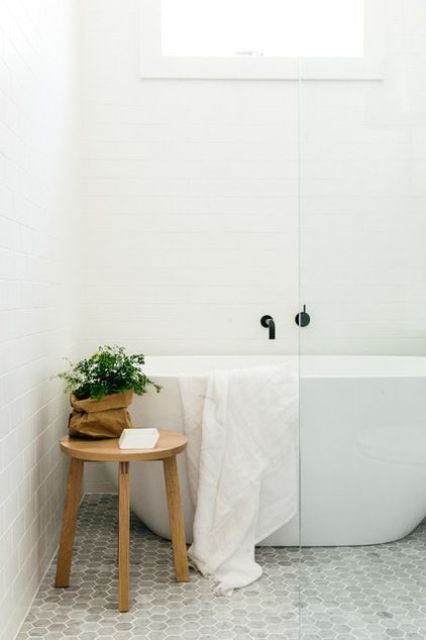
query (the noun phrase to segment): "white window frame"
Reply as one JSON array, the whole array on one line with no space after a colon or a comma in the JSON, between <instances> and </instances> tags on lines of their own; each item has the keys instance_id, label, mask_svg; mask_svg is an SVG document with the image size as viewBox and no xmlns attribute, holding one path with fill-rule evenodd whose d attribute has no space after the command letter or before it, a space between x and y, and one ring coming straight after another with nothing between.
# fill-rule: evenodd
<instances>
[{"instance_id":1,"label":"white window frame","mask_svg":"<svg viewBox=\"0 0 426 640\"><path fill-rule=\"evenodd\" d=\"M141 37L140 56L140 75L145 78L233 79L257 79L261 80L274 79L296 80L301 78L308 80L341 80L383 79L384 68L385 35L384 31L385 15L385 0L365 0L364 19L365 23L364 42L364 58L298 58L228 57L179 57L163 56L161 49L161 0L140 0L140 33Z\"/></svg>"}]
</instances>

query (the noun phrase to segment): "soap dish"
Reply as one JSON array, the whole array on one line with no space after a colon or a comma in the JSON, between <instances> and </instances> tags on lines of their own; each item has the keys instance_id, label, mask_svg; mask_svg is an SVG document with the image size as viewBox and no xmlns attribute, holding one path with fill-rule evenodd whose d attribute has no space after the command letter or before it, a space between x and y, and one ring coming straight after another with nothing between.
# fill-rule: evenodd
<instances>
[{"instance_id":1,"label":"soap dish","mask_svg":"<svg viewBox=\"0 0 426 640\"><path fill-rule=\"evenodd\" d=\"M129 429L124 429L119 439L118 446L122 449L154 449L159 439L159 431L155 428L131 428Z\"/></svg>"}]
</instances>

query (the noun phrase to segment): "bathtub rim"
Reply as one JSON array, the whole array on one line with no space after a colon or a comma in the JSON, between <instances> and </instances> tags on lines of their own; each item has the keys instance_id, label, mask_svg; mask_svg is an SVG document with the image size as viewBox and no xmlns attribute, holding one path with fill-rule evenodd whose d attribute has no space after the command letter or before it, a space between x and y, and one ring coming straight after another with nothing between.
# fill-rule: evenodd
<instances>
[{"instance_id":1,"label":"bathtub rim","mask_svg":"<svg viewBox=\"0 0 426 640\"><path fill-rule=\"evenodd\" d=\"M231 355L155 355L145 356L146 363L143 368L147 375L157 380L187 376L204 376L216 369L252 368L262 366L285 364L289 365L289 371L300 375L300 379L309 379L374 378L421 378L426 377L426 356L355 355L297 355L285 354Z\"/></svg>"}]
</instances>

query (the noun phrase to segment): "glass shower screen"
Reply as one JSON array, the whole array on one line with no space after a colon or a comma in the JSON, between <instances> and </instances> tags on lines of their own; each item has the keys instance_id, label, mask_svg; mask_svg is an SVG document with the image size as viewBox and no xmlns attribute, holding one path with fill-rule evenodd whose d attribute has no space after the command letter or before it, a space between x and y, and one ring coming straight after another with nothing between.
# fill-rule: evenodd
<instances>
[{"instance_id":1,"label":"glass shower screen","mask_svg":"<svg viewBox=\"0 0 426 640\"><path fill-rule=\"evenodd\" d=\"M301 638L329 640L411 638L425 638L424 590L426 582L425 529L426 503L426 276L425 246L426 230L426 13L422 2L390 0L384 4L380 28L386 31L381 78L313 81L307 77L304 59L300 60L300 302L311 316L311 323L300 330L301 584Z\"/></svg>"}]
</instances>

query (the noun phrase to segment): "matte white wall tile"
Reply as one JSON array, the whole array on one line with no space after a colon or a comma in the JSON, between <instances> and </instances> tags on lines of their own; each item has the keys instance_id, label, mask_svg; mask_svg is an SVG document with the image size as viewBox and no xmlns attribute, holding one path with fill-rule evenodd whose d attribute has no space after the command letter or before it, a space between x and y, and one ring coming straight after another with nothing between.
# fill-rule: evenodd
<instances>
[{"instance_id":1,"label":"matte white wall tile","mask_svg":"<svg viewBox=\"0 0 426 640\"><path fill-rule=\"evenodd\" d=\"M0 6L0 423L0 639L10 640L14 637L57 543L59 518L63 502L65 465L59 454L57 442L65 427L67 410L66 401L57 383L50 382L50 376L62 367L61 356L73 353L76 341L76 262L73 247L73 229L77 224L75 152L76 124L74 2L5 0Z\"/></svg>"},{"instance_id":2,"label":"matte white wall tile","mask_svg":"<svg viewBox=\"0 0 426 640\"><path fill-rule=\"evenodd\" d=\"M297 236L298 232L298 148L297 125L298 93L296 83L217 81L153 81L140 79L137 64L139 45L139 3L134 0L123 5L115 0L96 0L83 4L81 54L84 60L82 165L84 174L83 201L86 235L87 266L84 295L84 348L88 350L103 342L120 342L149 353L279 353L297 350L297 329L293 320L298 308ZM258 320L266 312L280 319L276 342L269 342Z\"/></svg>"},{"instance_id":3,"label":"matte white wall tile","mask_svg":"<svg viewBox=\"0 0 426 640\"><path fill-rule=\"evenodd\" d=\"M413 353L425 335L415 318L414 297L426 275L421 240L424 236L425 174L423 129L391 126L372 120L379 82L302 82L299 90L295 82L149 81L138 75L138 2L96 1L84 4L82 50L84 69L83 133L84 213L90 240L87 250L84 341L89 349L102 339L122 341L151 353L207 353L294 352L298 346L294 317L299 305L299 275L301 302L306 302L312 311L312 324L300 335L304 352L375 353L375 343L380 353ZM406 12L405 50L419 51L419 39L425 36L422 2L386 2L387 51L401 51L402 14ZM273 313L279 320L276 343L269 344L257 320L265 312ZM301 257L298 261L299 179L301 192L300 231Z\"/></svg>"}]
</instances>

